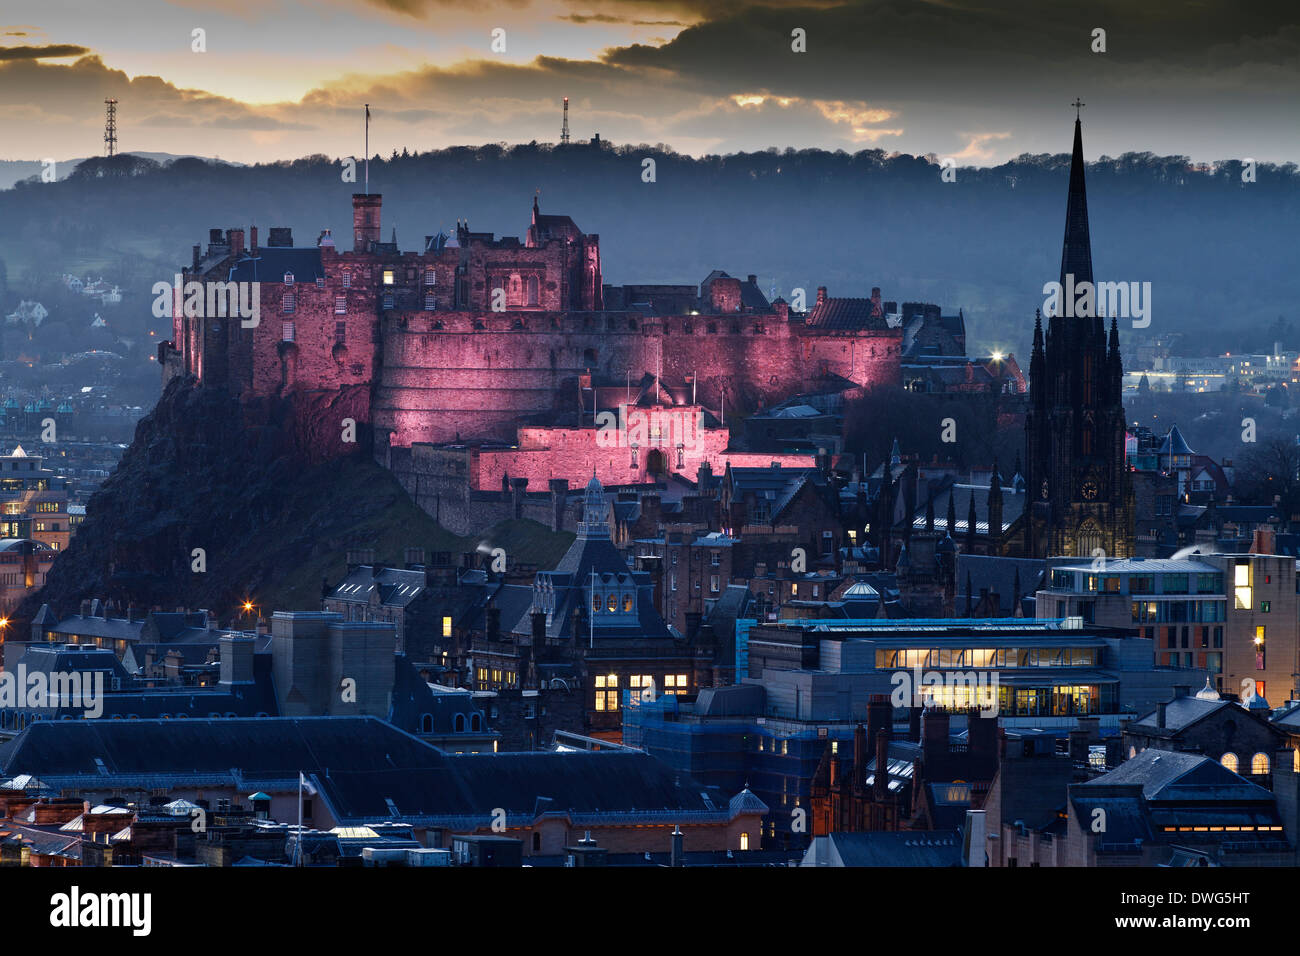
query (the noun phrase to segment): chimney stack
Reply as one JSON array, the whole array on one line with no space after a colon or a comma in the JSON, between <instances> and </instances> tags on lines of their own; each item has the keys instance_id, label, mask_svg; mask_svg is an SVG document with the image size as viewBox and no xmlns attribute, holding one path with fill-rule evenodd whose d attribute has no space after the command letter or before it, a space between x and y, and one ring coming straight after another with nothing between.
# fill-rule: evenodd
<instances>
[{"instance_id":1,"label":"chimney stack","mask_svg":"<svg viewBox=\"0 0 1300 956\"><path fill-rule=\"evenodd\" d=\"M827 296L827 287L823 286L819 286L817 289L816 305L820 306L825 303Z\"/></svg>"},{"instance_id":2,"label":"chimney stack","mask_svg":"<svg viewBox=\"0 0 1300 956\"><path fill-rule=\"evenodd\" d=\"M884 800L888 793L889 774L888 769L888 750L893 728L887 723L877 734L876 743L876 767L873 790L874 797L878 802Z\"/></svg>"},{"instance_id":3,"label":"chimney stack","mask_svg":"<svg viewBox=\"0 0 1300 956\"><path fill-rule=\"evenodd\" d=\"M867 752L867 734L862 722L855 725L853 741L853 773L851 781L854 792L860 792L865 784L865 775L868 757Z\"/></svg>"}]
</instances>

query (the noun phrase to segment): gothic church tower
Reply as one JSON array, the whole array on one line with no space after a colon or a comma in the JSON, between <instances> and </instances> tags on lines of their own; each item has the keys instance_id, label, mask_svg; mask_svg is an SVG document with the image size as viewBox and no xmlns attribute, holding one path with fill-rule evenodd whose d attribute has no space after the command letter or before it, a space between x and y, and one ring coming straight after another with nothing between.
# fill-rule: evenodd
<instances>
[{"instance_id":1,"label":"gothic church tower","mask_svg":"<svg viewBox=\"0 0 1300 956\"><path fill-rule=\"evenodd\" d=\"M1126 421L1122 400L1122 368L1116 319L1112 316L1108 336L1104 317L1071 315L1062 296L1062 314L1050 315L1044 337L1041 314L1036 318L1030 372L1030 401L1026 421L1026 489L1032 503L1025 524L1025 554L1032 557L1069 556L1092 559L1102 552L1106 558L1127 557L1133 554L1133 488L1125 457ZM1093 282L1080 118L1076 117L1060 278L1063 291Z\"/></svg>"}]
</instances>

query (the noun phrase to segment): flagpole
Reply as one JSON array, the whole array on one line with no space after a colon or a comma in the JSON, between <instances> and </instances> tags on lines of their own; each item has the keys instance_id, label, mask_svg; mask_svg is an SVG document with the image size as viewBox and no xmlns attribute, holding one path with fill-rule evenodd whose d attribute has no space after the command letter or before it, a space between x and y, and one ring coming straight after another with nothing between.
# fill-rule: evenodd
<instances>
[{"instance_id":1,"label":"flagpole","mask_svg":"<svg viewBox=\"0 0 1300 956\"><path fill-rule=\"evenodd\" d=\"M295 843L294 866L301 866L301 843L303 836L303 798L302 794L303 786L303 776L300 770L299 776L298 791L298 831Z\"/></svg>"}]
</instances>

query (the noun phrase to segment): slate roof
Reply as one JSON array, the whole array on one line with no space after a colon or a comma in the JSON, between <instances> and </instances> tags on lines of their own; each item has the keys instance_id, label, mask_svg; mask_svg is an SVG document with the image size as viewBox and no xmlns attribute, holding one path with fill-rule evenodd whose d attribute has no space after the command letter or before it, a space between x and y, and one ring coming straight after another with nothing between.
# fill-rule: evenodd
<instances>
[{"instance_id":1,"label":"slate roof","mask_svg":"<svg viewBox=\"0 0 1300 956\"><path fill-rule=\"evenodd\" d=\"M328 599L347 603L368 604L373 593L378 589L380 604L389 607L406 607L427 590L424 571L383 567L376 574L373 566L360 566L352 571L328 594Z\"/></svg>"},{"instance_id":2,"label":"slate roof","mask_svg":"<svg viewBox=\"0 0 1300 956\"><path fill-rule=\"evenodd\" d=\"M1194 454L1176 425L1173 425L1159 448L1158 454L1162 455L1185 456L1190 456Z\"/></svg>"},{"instance_id":3,"label":"slate roof","mask_svg":"<svg viewBox=\"0 0 1300 956\"><path fill-rule=\"evenodd\" d=\"M1270 801L1274 798L1269 791L1237 775L1212 758L1201 755L1149 748L1107 773L1075 787L1086 792L1087 788L1111 786L1117 784L1136 784L1141 786L1144 798L1149 801Z\"/></svg>"},{"instance_id":4,"label":"slate roof","mask_svg":"<svg viewBox=\"0 0 1300 956\"><path fill-rule=\"evenodd\" d=\"M274 283L282 283L286 273L293 273L295 283L312 283L325 276L319 247L300 247L259 247L255 255L246 254L229 269L228 281L238 281Z\"/></svg>"},{"instance_id":5,"label":"slate roof","mask_svg":"<svg viewBox=\"0 0 1300 956\"><path fill-rule=\"evenodd\" d=\"M814 305L808 314L806 324L811 327L836 330L878 329L883 330L889 328L884 316L872 317L873 303L870 298L859 298L827 297L822 303Z\"/></svg>"},{"instance_id":6,"label":"slate roof","mask_svg":"<svg viewBox=\"0 0 1300 956\"><path fill-rule=\"evenodd\" d=\"M737 500L743 500L746 494L751 493L769 503L769 522L774 523L805 486L814 479L817 469L809 468L758 467L729 467L724 475L731 484L732 497Z\"/></svg>"},{"instance_id":7,"label":"slate roof","mask_svg":"<svg viewBox=\"0 0 1300 956\"><path fill-rule=\"evenodd\" d=\"M959 831L883 831L833 834L825 838L833 843L836 854L846 867L953 867L962 865L962 839Z\"/></svg>"},{"instance_id":8,"label":"slate roof","mask_svg":"<svg viewBox=\"0 0 1300 956\"><path fill-rule=\"evenodd\" d=\"M431 735L451 735L456 733L455 717L462 714L467 734L472 726L472 717L476 712L480 718L480 726L486 726L485 716L471 693L436 693L420 675L405 656L397 656L396 661L396 675L389 721L401 730L414 734L423 733L423 717L428 714L432 719ZM483 735L481 728L477 736Z\"/></svg>"},{"instance_id":9,"label":"slate roof","mask_svg":"<svg viewBox=\"0 0 1300 956\"><path fill-rule=\"evenodd\" d=\"M96 616L73 615L63 619L57 623L46 627L45 631L51 631L57 636L68 636L102 637L115 640L138 641L144 624L144 620L129 621L123 618L108 618Z\"/></svg>"},{"instance_id":10,"label":"slate roof","mask_svg":"<svg viewBox=\"0 0 1300 956\"><path fill-rule=\"evenodd\" d=\"M1227 707L1235 706L1226 700L1212 701L1189 696L1174 699L1166 704L1165 724L1164 728L1157 727L1157 711L1153 710L1134 723L1130 729L1145 734L1160 736L1170 736Z\"/></svg>"},{"instance_id":11,"label":"slate roof","mask_svg":"<svg viewBox=\"0 0 1300 956\"><path fill-rule=\"evenodd\" d=\"M1041 559L1031 559L976 555L959 553L957 557L956 582L958 605L964 604L968 573L973 600L978 600L982 589L987 588L990 594L996 593L1000 599L1002 607L1008 609L1008 613L1015 613L1011 605L1014 598L1017 572L1019 573L1019 593L1023 603L1028 601L1031 608L1036 591L1046 584L1046 561ZM1032 611L1025 615L1032 617Z\"/></svg>"},{"instance_id":12,"label":"slate roof","mask_svg":"<svg viewBox=\"0 0 1300 956\"><path fill-rule=\"evenodd\" d=\"M98 787L131 786L133 781L158 781L157 787L209 780L215 785L229 782L245 793L297 780L298 771L324 773L327 768L383 772L398 767L441 767L442 753L375 717L319 717L315 718L254 718L163 720L35 721L14 738L13 746L1 755L4 777L29 772L51 788L84 786L92 779Z\"/></svg>"},{"instance_id":13,"label":"slate roof","mask_svg":"<svg viewBox=\"0 0 1300 956\"><path fill-rule=\"evenodd\" d=\"M970 496L974 493L976 517L976 535L985 535L989 534L989 516L988 503L990 486L955 483L935 493L934 499L934 529L941 533L947 530L957 542L963 540L967 532ZM1017 493L1005 483L1001 490L1003 503L1002 532L1007 531L1021 516L1026 506L1027 496L1024 492ZM926 522L926 505L922 500L912 517L913 530L924 530ZM955 529L947 529L948 500L955 494Z\"/></svg>"}]
</instances>

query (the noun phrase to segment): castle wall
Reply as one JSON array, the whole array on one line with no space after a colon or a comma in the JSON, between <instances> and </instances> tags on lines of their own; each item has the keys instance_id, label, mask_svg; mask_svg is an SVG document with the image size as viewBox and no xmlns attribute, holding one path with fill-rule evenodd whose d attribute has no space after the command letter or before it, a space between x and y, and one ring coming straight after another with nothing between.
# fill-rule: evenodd
<instances>
[{"instance_id":1,"label":"castle wall","mask_svg":"<svg viewBox=\"0 0 1300 956\"><path fill-rule=\"evenodd\" d=\"M597 428L568 429L522 428L518 432L519 447L507 449L480 449L473 487L487 491L501 490L503 478L528 480L528 490L543 490L550 479L563 478L576 488L595 474L605 486L653 483L666 470L694 481L701 464L709 463L716 474L724 471L728 463L738 466L768 466L776 462L785 467L810 467L815 463L812 455L725 452L730 439L728 429L694 430L688 425L680 431L665 424L661 446L640 441L634 461L631 447L624 439L610 448ZM652 473L651 465L663 465Z\"/></svg>"},{"instance_id":2,"label":"castle wall","mask_svg":"<svg viewBox=\"0 0 1300 956\"><path fill-rule=\"evenodd\" d=\"M639 379L648 372L676 382L697 375L699 403L720 414L751 411L809 389L825 376L839 376L865 386L899 381L900 329L835 333L815 332L777 316L748 314L647 318L635 313L390 313L381 327L383 361L372 407L377 431L390 433L393 446L483 437L512 442L519 419L539 413L579 407L578 376L588 371L598 380Z\"/></svg>"}]
</instances>

